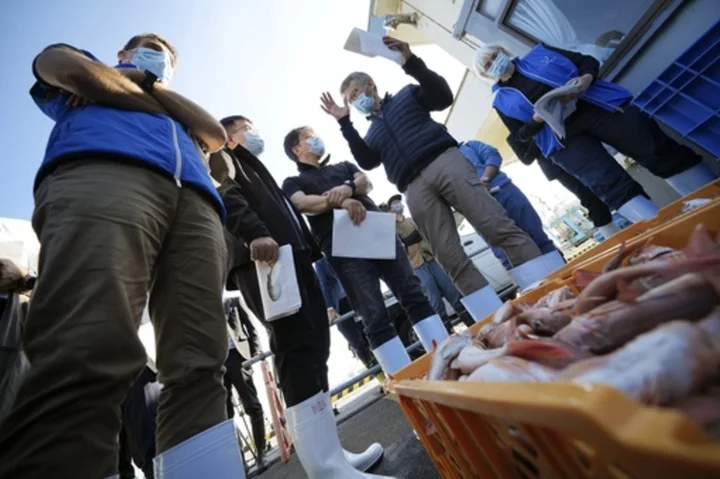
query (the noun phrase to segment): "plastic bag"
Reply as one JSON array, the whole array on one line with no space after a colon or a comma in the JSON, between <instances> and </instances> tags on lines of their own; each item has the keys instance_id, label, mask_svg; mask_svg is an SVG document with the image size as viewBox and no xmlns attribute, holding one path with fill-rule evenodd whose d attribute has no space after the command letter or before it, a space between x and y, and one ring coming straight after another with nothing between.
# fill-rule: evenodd
<instances>
[{"instance_id":1,"label":"plastic bag","mask_svg":"<svg viewBox=\"0 0 720 479\"><path fill-rule=\"evenodd\" d=\"M23 321L27 304L27 297L17 292L0 293L0 392L0 424L8 413L16 395L29 369L29 363L22 349Z\"/></svg>"}]
</instances>

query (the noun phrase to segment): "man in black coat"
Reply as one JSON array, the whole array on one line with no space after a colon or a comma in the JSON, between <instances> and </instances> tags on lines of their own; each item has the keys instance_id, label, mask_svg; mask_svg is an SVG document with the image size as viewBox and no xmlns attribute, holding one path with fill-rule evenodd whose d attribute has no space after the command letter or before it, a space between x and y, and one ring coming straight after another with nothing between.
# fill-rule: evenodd
<instances>
[{"instance_id":1,"label":"man in black coat","mask_svg":"<svg viewBox=\"0 0 720 479\"><path fill-rule=\"evenodd\" d=\"M227 211L226 229L231 257L228 289L239 289L249 308L267 327L279 381L286 405L286 422L300 461L310 479L321 476L356 478L367 477L357 470L366 470L379 461L384 451L379 444L373 444L365 453L353 454L341 449L329 395L327 363L330 349L330 335L323 295L312 264L321 257L320 251L302 217L287 199L264 165L257 157L263 150L263 143L251 122L241 115L221 119L229 138L227 148L210 156L211 175L220 184L219 191ZM291 245L302 305L297 313L270 322L266 321L254 262L276 262L281 245Z\"/></svg>"}]
</instances>

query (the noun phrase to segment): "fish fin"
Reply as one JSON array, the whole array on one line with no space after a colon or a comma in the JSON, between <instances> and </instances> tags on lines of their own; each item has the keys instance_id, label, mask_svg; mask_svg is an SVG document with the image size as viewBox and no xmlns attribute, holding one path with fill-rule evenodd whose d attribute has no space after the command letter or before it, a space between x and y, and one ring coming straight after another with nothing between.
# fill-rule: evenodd
<instances>
[{"instance_id":1,"label":"fish fin","mask_svg":"<svg viewBox=\"0 0 720 479\"><path fill-rule=\"evenodd\" d=\"M572 282L575 287L580 291L584 289L594 280L602 274L583 270L578 270L574 273Z\"/></svg>"},{"instance_id":2,"label":"fish fin","mask_svg":"<svg viewBox=\"0 0 720 479\"><path fill-rule=\"evenodd\" d=\"M534 360L554 358L563 358L571 356L571 352L566 348L559 344L547 341L530 339L521 341L511 341L506 345L507 349L507 355L511 355L517 357L529 360Z\"/></svg>"},{"instance_id":3,"label":"fish fin","mask_svg":"<svg viewBox=\"0 0 720 479\"><path fill-rule=\"evenodd\" d=\"M617 284L617 292L616 299L620 301L626 302L633 301L639 297L640 293L633 289L632 285L632 281L624 278L619 278Z\"/></svg>"},{"instance_id":4,"label":"fish fin","mask_svg":"<svg viewBox=\"0 0 720 479\"><path fill-rule=\"evenodd\" d=\"M702 224L697 224L688 243L683 251L689 258L700 257L710 254L717 251L717 245L714 243L710 234Z\"/></svg>"}]
</instances>

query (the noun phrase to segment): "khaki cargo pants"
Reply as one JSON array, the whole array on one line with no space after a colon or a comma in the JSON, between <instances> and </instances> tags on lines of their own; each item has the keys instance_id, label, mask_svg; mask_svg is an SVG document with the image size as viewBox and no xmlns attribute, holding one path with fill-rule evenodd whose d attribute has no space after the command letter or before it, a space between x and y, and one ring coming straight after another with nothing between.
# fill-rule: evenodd
<instances>
[{"instance_id":1,"label":"khaki cargo pants","mask_svg":"<svg viewBox=\"0 0 720 479\"><path fill-rule=\"evenodd\" d=\"M421 233L429 242L439 263L464 295L472 293L488 285L487 281L477 269L465 252L455 224L452 208L461 213L475 229L493 246L503 249L514 267L541 255L541 252L531 238L510 219L504 209L492 196L483 185L474 167L457 148L449 148L431 163L409 184L406 193L407 206Z\"/></svg>"},{"instance_id":2,"label":"khaki cargo pants","mask_svg":"<svg viewBox=\"0 0 720 479\"><path fill-rule=\"evenodd\" d=\"M161 452L226 419L223 366L227 353L227 336L222 304L226 254L220 218L210 201L188 187L178 188L173 181L144 167L99 159L65 163L42 181L36 193L33 225L41 244L39 276L26 321L24 347L32 367L21 388L9 417L0 427L0 479L71 477L75 479L98 479L117 473L121 402L146 362L146 354L136 332L150 290L150 314L155 327L159 381L164 385L159 400L156 451Z\"/></svg>"}]
</instances>

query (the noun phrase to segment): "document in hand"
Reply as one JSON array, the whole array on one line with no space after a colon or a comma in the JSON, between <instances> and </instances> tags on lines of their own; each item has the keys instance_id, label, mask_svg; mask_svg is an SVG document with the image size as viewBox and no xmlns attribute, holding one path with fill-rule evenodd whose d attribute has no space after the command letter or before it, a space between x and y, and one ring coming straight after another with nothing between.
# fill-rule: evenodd
<instances>
[{"instance_id":1,"label":"document in hand","mask_svg":"<svg viewBox=\"0 0 720 479\"><path fill-rule=\"evenodd\" d=\"M293 314L299 311L302 305L302 298L300 293L295 268L291 244L280 247L278 260L272 265L264 262L256 262L256 270L266 321L273 321Z\"/></svg>"},{"instance_id":2,"label":"document in hand","mask_svg":"<svg viewBox=\"0 0 720 479\"><path fill-rule=\"evenodd\" d=\"M369 57L381 56L389 59L401 65L403 58L401 53L387 47L383 42L381 37L372 34L359 28L354 28L351 32L343 49Z\"/></svg>"},{"instance_id":3,"label":"document in hand","mask_svg":"<svg viewBox=\"0 0 720 479\"><path fill-rule=\"evenodd\" d=\"M395 247L396 235L395 214L368 211L365 220L358 226L353 224L346 210L334 209L332 256L340 257L388 260L395 259L396 248Z\"/></svg>"},{"instance_id":4,"label":"document in hand","mask_svg":"<svg viewBox=\"0 0 720 479\"><path fill-rule=\"evenodd\" d=\"M566 137L565 127L564 123L568 116L574 112L576 108L576 100L563 104L560 99L571 94L577 93L578 89L577 85L573 84L569 84L554 89L542 96L534 105L535 111L554 131L561 139Z\"/></svg>"}]
</instances>

